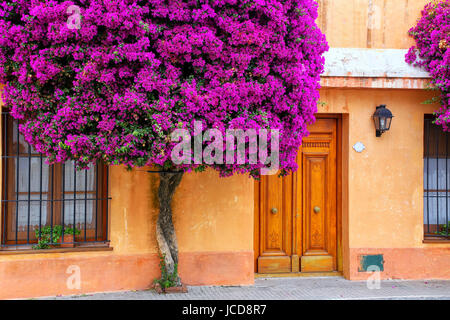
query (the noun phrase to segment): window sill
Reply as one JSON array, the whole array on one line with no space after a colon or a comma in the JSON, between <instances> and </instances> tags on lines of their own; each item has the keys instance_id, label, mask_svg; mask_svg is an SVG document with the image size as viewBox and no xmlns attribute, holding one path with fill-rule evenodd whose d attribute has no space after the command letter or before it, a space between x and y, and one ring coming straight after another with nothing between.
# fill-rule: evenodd
<instances>
[{"instance_id":1,"label":"window sill","mask_svg":"<svg viewBox=\"0 0 450 320\"><path fill-rule=\"evenodd\" d=\"M433 238L429 237L431 238L425 238L423 241L423 243L449 243L450 245L450 239L440 238Z\"/></svg>"},{"instance_id":2,"label":"window sill","mask_svg":"<svg viewBox=\"0 0 450 320\"><path fill-rule=\"evenodd\" d=\"M23 247L19 249L14 247L10 248L4 248L0 249L0 255L7 255L30 254L37 254L60 253L65 253L82 252L105 251L113 251L113 247L109 247L109 242L104 244L99 244L87 246L80 246L72 248L62 248L40 249L34 249L28 248L24 249Z\"/></svg>"}]
</instances>

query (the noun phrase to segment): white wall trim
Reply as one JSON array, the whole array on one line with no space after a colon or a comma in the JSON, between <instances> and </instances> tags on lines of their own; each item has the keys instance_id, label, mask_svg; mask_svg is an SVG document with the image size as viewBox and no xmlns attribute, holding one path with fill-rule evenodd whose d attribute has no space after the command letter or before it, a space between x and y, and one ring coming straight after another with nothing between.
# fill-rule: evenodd
<instances>
[{"instance_id":1,"label":"white wall trim","mask_svg":"<svg viewBox=\"0 0 450 320\"><path fill-rule=\"evenodd\" d=\"M321 77L352 77L375 78L418 78L425 79L429 78L429 73L420 68L411 66L405 62L405 56L408 50L400 49L372 49L350 48L331 48L325 55L325 71Z\"/></svg>"}]
</instances>

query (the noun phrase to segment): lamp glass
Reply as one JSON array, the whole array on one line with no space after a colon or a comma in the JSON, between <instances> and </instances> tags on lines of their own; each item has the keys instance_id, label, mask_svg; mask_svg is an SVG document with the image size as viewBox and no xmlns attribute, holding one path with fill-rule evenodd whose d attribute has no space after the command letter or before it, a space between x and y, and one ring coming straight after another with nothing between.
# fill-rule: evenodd
<instances>
[{"instance_id":1,"label":"lamp glass","mask_svg":"<svg viewBox=\"0 0 450 320\"><path fill-rule=\"evenodd\" d=\"M393 118L388 117L386 120L386 130L390 130L392 119Z\"/></svg>"},{"instance_id":2,"label":"lamp glass","mask_svg":"<svg viewBox=\"0 0 450 320\"><path fill-rule=\"evenodd\" d=\"M376 130L380 130L380 118L377 116L375 116L373 117L374 121Z\"/></svg>"},{"instance_id":3,"label":"lamp glass","mask_svg":"<svg viewBox=\"0 0 450 320\"><path fill-rule=\"evenodd\" d=\"M382 117L380 117L379 122L380 123L379 128L381 130L386 130L386 118Z\"/></svg>"}]
</instances>

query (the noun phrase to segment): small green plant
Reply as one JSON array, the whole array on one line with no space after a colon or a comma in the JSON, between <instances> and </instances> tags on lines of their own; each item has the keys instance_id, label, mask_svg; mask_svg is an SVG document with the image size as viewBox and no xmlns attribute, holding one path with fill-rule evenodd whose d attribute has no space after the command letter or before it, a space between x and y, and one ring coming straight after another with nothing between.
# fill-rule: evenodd
<instances>
[{"instance_id":1,"label":"small green plant","mask_svg":"<svg viewBox=\"0 0 450 320\"><path fill-rule=\"evenodd\" d=\"M439 229L436 233L436 234L445 236L449 236L450 234L450 222L446 223L448 224L444 224L440 225ZM449 231L447 234L447 230Z\"/></svg>"},{"instance_id":2,"label":"small green plant","mask_svg":"<svg viewBox=\"0 0 450 320\"><path fill-rule=\"evenodd\" d=\"M52 227L48 226L42 227L39 231L39 228L35 229L35 233L37 240L38 238L38 243L31 248L36 249L46 249L50 248L50 244L54 244L58 243L58 240L62 237L62 233L63 229L61 225L56 225ZM82 232L76 228L64 227L64 235L78 235Z\"/></svg>"},{"instance_id":3,"label":"small green plant","mask_svg":"<svg viewBox=\"0 0 450 320\"><path fill-rule=\"evenodd\" d=\"M156 279L155 278L154 283L159 283L162 289L164 290L170 287L174 287L178 285L177 280L179 278L178 273L178 266L179 265L175 264L173 273L169 273L167 270L165 263L165 255L159 255L160 261L159 265L160 267L161 273L161 277L160 279Z\"/></svg>"}]
</instances>

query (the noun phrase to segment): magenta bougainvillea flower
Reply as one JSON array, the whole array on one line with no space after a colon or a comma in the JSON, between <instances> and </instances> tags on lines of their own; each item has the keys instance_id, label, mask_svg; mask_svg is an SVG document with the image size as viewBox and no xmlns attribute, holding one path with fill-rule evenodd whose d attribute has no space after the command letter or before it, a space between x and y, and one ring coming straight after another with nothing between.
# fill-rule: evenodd
<instances>
[{"instance_id":1,"label":"magenta bougainvillea flower","mask_svg":"<svg viewBox=\"0 0 450 320\"><path fill-rule=\"evenodd\" d=\"M450 53L449 49L450 45L450 0L439 0L428 3L422 12L422 16L418 21L416 26L409 30L410 35L415 39L416 45L410 49L406 57L408 63L423 67L429 72L432 79L432 85L440 91L440 96L441 108L436 111L436 124L441 125L445 131L450 131Z\"/></svg>"},{"instance_id":2,"label":"magenta bougainvillea flower","mask_svg":"<svg viewBox=\"0 0 450 320\"><path fill-rule=\"evenodd\" d=\"M204 128L216 128L224 132L227 128L254 129L268 128L280 130L280 168L287 173L297 168L295 158L303 137L307 134L307 125L313 121L319 95L319 82L324 62L323 54L328 48L325 38L316 24L317 4L314 0L283 1L261 0L164 0L137 1L129 0L101 0L57 1L18 0L0 2L0 82L4 83L3 100L15 118L22 120L21 130L28 142L55 163L74 158L81 167L99 159L111 164L124 164L130 167L152 165L189 170L198 165L174 165L169 158L174 144L169 137L174 128L192 129L195 121L201 121ZM225 176L237 172L254 174L263 164L232 165L211 165Z\"/></svg>"}]
</instances>

